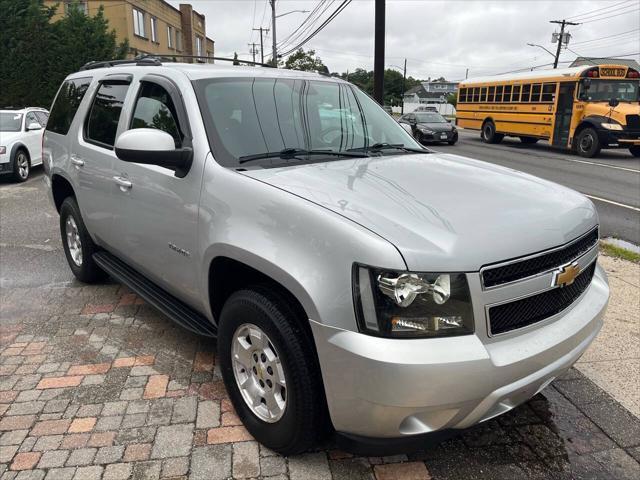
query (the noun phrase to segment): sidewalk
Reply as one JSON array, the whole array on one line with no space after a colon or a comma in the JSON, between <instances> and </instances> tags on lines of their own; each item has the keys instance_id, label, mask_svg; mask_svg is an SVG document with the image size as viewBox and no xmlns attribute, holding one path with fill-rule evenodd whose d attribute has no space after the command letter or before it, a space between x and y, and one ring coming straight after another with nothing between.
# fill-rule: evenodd
<instances>
[{"instance_id":1,"label":"sidewalk","mask_svg":"<svg viewBox=\"0 0 640 480\"><path fill-rule=\"evenodd\" d=\"M339 451L331 443L301 456L284 458L258 445L240 424L227 398L216 364L213 344L177 327L120 285L83 286L77 283L49 288L5 288L0 291L0 480L102 480L134 479L211 480L231 478L257 478L273 480L344 479L501 479L640 478L640 420L620 405L638 414L638 308L638 266L604 257L601 262L609 272L613 293L603 332L575 369L527 403L498 418L475 427L433 449L408 455L385 457L354 457Z\"/></svg>"}]
</instances>

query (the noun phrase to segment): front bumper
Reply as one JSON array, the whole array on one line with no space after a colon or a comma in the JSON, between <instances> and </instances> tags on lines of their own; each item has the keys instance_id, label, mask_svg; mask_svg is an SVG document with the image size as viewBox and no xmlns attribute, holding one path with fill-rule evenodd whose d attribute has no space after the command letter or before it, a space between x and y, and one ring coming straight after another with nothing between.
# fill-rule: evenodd
<instances>
[{"instance_id":1,"label":"front bumper","mask_svg":"<svg viewBox=\"0 0 640 480\"><path fill-rule=\"evenodd\" d=\"M421 132L421 139L425 142L442 142L457 141L458 136L457 131L444 131L440 132L427 133Z\"/></svg>"},{"instance_id":2,"label":"front bumper","mask_svg":"<svg viewBox=\"0 0 640 480\"><path fill-rule=\"evenodd\" d=\"M0 175L11 173L12 173L12 165L8 154L1 154L0 157Z\"/></svg>"},{"instance_id":3,"label":"front bumper","mask_svg":"<svg viewBox=\"0 0 640 480\"><path fill-rule=\"evenodd\" d=\"M320 362L328 406L334 427L339 434L362 437L402 441L410 437L448 429L462 429L497 416L528 400L574 364L587 348L600 330L609 295L609 289L604 271L598 265L591 284L577 302L560 314L556 320L520 334L483 342L478 334L438 339L384 339L311 322Z\"/></svg>"},{"instance_id":4,"label":"front bumper","mask_svg":"<svg viewBox=\"0 0 640 480\"><path fill-rule=\"evenodd\" d=\"M617 131L608 130L603 128L598 128L598 134L599 140L603 148L627 148L636 145L640 145L640 132L627 130Z\"/></svg>"}]
</instances>

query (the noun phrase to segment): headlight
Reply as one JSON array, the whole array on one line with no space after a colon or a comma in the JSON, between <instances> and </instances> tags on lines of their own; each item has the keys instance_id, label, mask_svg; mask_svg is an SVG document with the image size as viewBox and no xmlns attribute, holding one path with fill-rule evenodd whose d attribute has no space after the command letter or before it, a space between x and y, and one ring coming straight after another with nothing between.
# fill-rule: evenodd
<instances>
[{"instance_id":1,"label":"headlight","mask_svg":"<svg viewBox=\"0 0 640 480\"><path fill-rule=\"evenodd\" d=\"M434 131L427 128L420 128L419 130L424 133L431 134L435 133L434 132Z\"/></svg>"},{"instance_id":2,"label":"headlight","mask_svg":"<svg viewBox=\"0 0 640 480\"><path fill-rule=\"evenodd\" d=\"M377 336L407 338L434 337L473 334L474 330L472 306L466 275L462 273L417 273L402 271L390 271L355 265L353 275L353 292L358 325L361 331Z\"/></svg>"},{"instance_id":3,"label":"headlight","mask_svg":"<svg viewBox=\"0 0 640 480\"><path fill-rule=\"evenodd\" d=\"M5 154L6 152L6 146L0 146L0 154Z\"/></svg>"},{"instance_id":4,"label":"headlight","mask_svg":"<svg viewBox=\"0 0 640 480\"><path fill-rule=\"evenodd\" d=\"M615 123L602 123L601 126L606 129L610 130L614 130L619 131L623 130L623 129L622 125Z\"/></svg>"}]
</instances>

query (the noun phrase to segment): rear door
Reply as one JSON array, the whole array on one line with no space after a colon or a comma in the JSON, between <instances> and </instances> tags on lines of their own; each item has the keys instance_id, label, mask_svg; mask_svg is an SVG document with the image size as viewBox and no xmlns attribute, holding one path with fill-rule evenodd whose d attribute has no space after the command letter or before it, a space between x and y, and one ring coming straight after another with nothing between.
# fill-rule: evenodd
<instances>
[{"instance_id":1,"label":"rear door","mask_svg":"<svg viewBox=\"0 0 640 480\"><path fill-rule=\"evenodd\" d=\"M568 147L569 134L571 122L576 82L560 82L559 91L555 118L552 145L557 147L566 148Z\"/></svg>"},{"instance_id":2,"label":"rear door","mask_svg":"<svg viewBox=\"0 0 640 480\"><path fill-rule=\"evenodd\" d=\"M70 160L76 175L78 201L80 206L85 224L100 245L115 249L119 244L119 234L113 223L113 210L114 162L116 158L114 151L114 144L119 129L122 109L129 89L132 75L108 75L99 80L90 93L92 101L85 112L81 128L77 129Z\"/></svg>"},{"instance_id":3,"label":"rear door","mask_svg":"<svg viewBox=\"0 0 640 480\"><path fill-rule=\"evenodd\" d=\"M207 152L194 151L194 162L186 176L178 176L174 170L158 166L126 162L115 158L115 175L124 181L113 186L115 224L118 230L119 251L127 262L172 293L187 302L197 302L199 297L196 280L198 276L197 227L202 164L198 159L204 159ZM163 76L147 74L137 82L132 102L127 104L127 111L132 112L124 130L139 128L153 128L165 131L173 137L176 148L193 146L187 115L180 91L174 82Z\"/></svg>"}]
</instances>

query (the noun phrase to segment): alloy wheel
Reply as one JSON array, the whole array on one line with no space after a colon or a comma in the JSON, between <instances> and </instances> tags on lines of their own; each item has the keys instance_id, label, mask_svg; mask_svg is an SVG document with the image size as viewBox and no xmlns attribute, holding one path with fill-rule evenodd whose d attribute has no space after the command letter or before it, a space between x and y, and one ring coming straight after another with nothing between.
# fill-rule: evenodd
<instances>
[{"instance_id":1,"label":"alloy wheel","mask_svg":"<svg viewBox=\"0 0 640 480\"><path fill-rule=\"evenodd\" d=\"M77 225L74 218L70 214L65 223L65 230L68 249L71 257L73 261L78 267L82 266L83 259L82 254L82 245Z\"/></svg>"},{"instance_id":2,"label":"alloy wheel","mask_svg":"<svg viewBox=\"0 0 640 480\"><path fill-rule=\"evenodd\" d=\"M283 365L276 349L267 334L259 327L253 324L242 324L236 330L233 336L232 355L233 371L237 386L247 406L258 418L268 423L276 423L284 414L287 403L286 381Z\"/></svg>"},{"instance_id":3,"label":"alloy wheel","mask_svg":"<svg viewBox=\"0 0 640 480\"><path fill-rule=\"evenodd\" d=\"M18 174L21 179L26 179L29 174L29 162L27 157L24 152L18 152L16 160L17 170Z\"/></svg>"}]
</instances>

